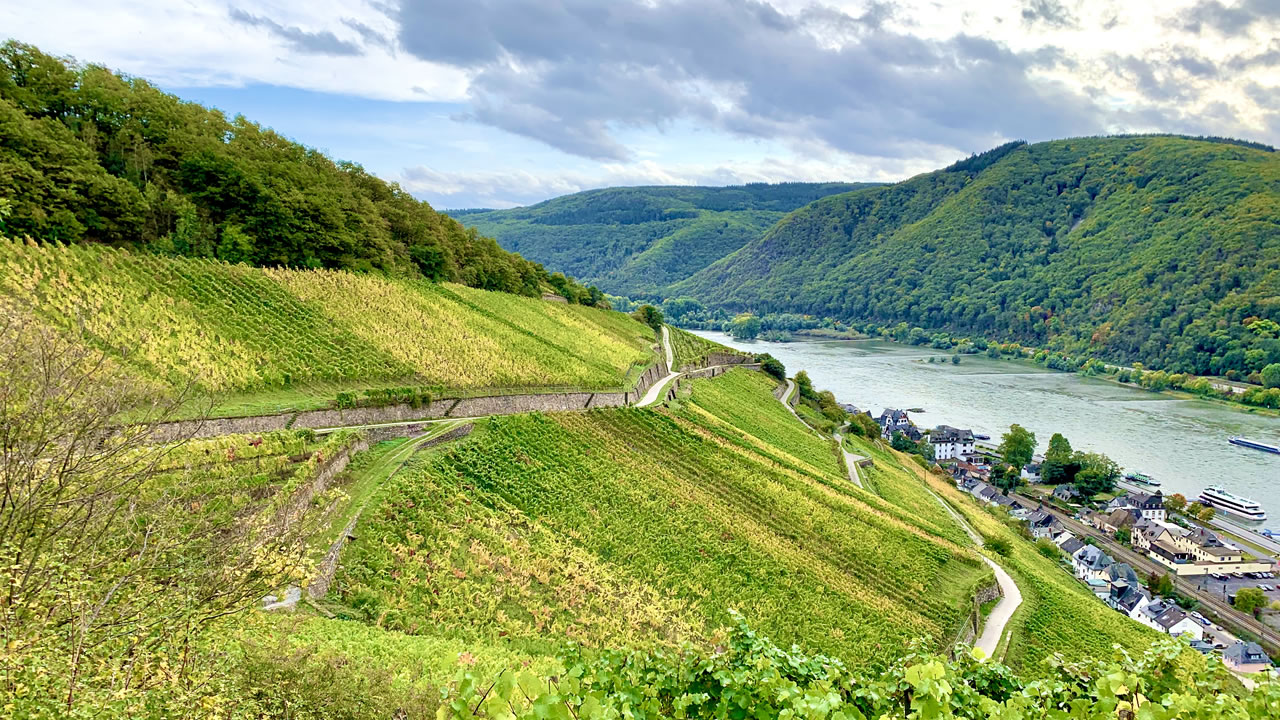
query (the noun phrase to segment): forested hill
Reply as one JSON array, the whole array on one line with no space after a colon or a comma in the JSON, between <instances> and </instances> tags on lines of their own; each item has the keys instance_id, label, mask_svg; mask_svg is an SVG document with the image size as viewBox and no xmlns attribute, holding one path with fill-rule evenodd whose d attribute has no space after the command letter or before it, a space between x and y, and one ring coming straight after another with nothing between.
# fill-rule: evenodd
<instances>
[{"instance_id":1,"label":"forested hill","mask_svg":"<svg viewBox=\"0 0 1280 720\"><path fill-rule=\"evenodd\" d=\"M463 283L475 287L534 295L550 285L573 299L593 299L585 291L498 246L354 164L338 162L239 116L230 121L220 112L165 94L144 80L122 76L98 66L83 66L44 54L34 47L11 41L0 46L0 231L14 237L29 236L38 241L91 242L139 247L162 253L216 258L256 265L378 270Z\"/></svg>"},{"instance_id":2,"label":"forested hill","mask_svg":"<svg viewBox=\"0 0 1280 720\"><path fill-rule=\"evenodd\" d=\"M760 236L789 212L821 198L869 185L845 183L784 183L718 187L669 186L604 188L568 195L531 206L505 210L466 210L449 213L482 234L491 235L505 248L618 294L638 295L651 293L689 276Z\"/></svg>"},{"instance_id":3,"label":"forested hill","mask_svg":"<svg viewBox=\"0 0 1280 720\"><path fill-rule=\"evenodd\" d=\"M724 310L804 313L886 325L899 323L1010 340L1195 373L1249 372L1280 359L1280 335L1270 321L1280 321L1280 155L1266 148L1231 142L1152 136L1075 139L1028 145L1015 142L941 170L889 186L867 188L824 199L798 211L761 236L692 277L663 290L667 297L687 295Z\"/></svg>"}]
</instances>

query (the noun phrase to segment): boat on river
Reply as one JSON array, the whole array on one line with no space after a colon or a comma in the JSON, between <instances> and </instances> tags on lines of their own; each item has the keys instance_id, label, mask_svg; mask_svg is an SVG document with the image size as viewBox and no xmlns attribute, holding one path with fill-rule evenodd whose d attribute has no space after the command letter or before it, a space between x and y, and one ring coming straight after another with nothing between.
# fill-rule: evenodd
<instances>
[{"instance_id":1,"label":"boat on river","mask_svg":"<svg viewBox=\"0 0 1280 720\"><path fill-rule=\"evenodd\" d=\"M1209 486L1202 491L1199 498L1201 504L1232 515L1251 521L1262 521L1267 519L1267 514L1257 503L1247 498L1233 494L1219 486Z\"/></svg>"},{"instance_id":2,"label":"boat on river","mask_svg":"<svg viewBox=\"0 0 1280 720\"><path fill-rule=\"evenodd\" d=\"M1162 482L1144 473L1134 471L1124 475L1124 479L1134 483L1141 484L1153 487L1159 487Z\"/></svg>"},{"instance_id":3,"label":"boat on river","mask_svg":"<svg viewBox=\"0 0 1280 720\"><path fill-rule=\"evenodd\" d=\"M1275 454L1280 454L1280 446L1270 444L1252 440L1237 436L1231 436L1228 441L1231 444L1242 447L1258 450Z\"/></svg>"}]
</instances>

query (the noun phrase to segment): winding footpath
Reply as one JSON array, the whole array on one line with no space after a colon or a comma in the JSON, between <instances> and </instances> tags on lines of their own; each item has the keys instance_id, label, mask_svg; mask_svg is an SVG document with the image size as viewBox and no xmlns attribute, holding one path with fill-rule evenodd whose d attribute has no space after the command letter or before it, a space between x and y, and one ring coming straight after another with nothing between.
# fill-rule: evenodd
<instances>
[{"instance_id":1,"label":"winding footpath","mask_svg":"<svg viewBox=\"0 0 1280 720\"><path fill-rule=\"evenodd\" d=\"M1002 596L985 620L982 632L973 645L984 652L983 660L993 657L1009 622L1022 601L1022 596L1015 582L1003 567L984 555L982 559L991 567L1001 590ZM956 522L979 548L985 544L981 537L964 518L931 489L925 486L925 490L951 515ZM838 433L834 433L835 438L845 459L851 481L859 487L863 487L857 471L858 464L863 458L847 451L844 446L843 437ZM799 421L804 422L787 400L796 389L793 379L786 379L787 389L779 400Z\"/></svg>"},{"instance_id":2,"label":"winding footpath","mask_svg":"<svg viewBox=\"0 0 1280 720\"><path fill-rule=\"evenodd\" d=\"M674 361L669 332L667 326L662 325L662 344L669 374L665 377L652 385L641 400L635 403L635 407L646 407L655 403L663 394L669 383L682 374L674 369Z\"/></svg>"},{"instance_id":3,"label":"winding footpath","mask_svg":"<svg viewBox=\"0 0 1280 720\"><path fill-rule=\"evenodd\" d=\"M854 484L860 488L864 488L857 469L857 463L865 458L853 454L845 450L843 438L837 431L833 436L840 450L843 454L849 479ZM798 414L788 400L796 390L795 382L789 378L786 381L786 390L779 400L784 407L799 421L806 427L812 429Z\"/></svg>"},{"instance_id":4,"label":"winding footpath","mask_svg":"<svg viewBox=\"0 0 1280 720\"><path fill-rule=\"evenodd\" d=\"M1002 567L986 556L981 557L992 569L1002 592L1002 596L984 622L983 631L974 644L985 653L984 659L994 656L1009 621L1022 601L1021 593L1013 579ZM984 543L981 537L958 512L926 485L925 489L952 517L977 546L982 547Z\"/></svg>"}]
</instances>

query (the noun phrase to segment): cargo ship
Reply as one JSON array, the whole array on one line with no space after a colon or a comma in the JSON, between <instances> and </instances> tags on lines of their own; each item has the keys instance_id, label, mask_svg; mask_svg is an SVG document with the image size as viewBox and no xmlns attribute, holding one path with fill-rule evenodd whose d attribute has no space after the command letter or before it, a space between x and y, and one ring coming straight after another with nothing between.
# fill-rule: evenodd
<instances>
[{"instance_id":1,"label":"cargo ship","mask_svg":"<svg viewBox=\"0 0 1280 720\"><path fill-rule=\"evenodd\" d=\"M1236 436L1229 438L1228 442L1234 445L1276 454L1280 454L1280 446L1273 445Z\"/></svg>"},{"instance_id":2,"label":"cargo ship","mask_svg":"<svg viewBox=\"0 0 1280 720\"><path fill-rule=\"evenodd\" d=\"M1244 519L1255 521L1262 521L1267 519L1267 514L1257 503L1247 498L1235 495L1218 486L1210 486L1202 491L1199 500L1202 504Z\"/></svg>"}]
</instances>

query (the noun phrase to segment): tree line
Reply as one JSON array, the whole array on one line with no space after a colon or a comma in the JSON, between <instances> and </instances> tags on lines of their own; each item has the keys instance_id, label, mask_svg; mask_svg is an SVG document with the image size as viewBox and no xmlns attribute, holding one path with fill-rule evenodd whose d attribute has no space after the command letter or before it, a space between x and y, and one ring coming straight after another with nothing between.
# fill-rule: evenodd
<instances>
[{"instance_id":1,"label":"tree line","mask_svg":"<svg viewBox=\"0 0 1280 720\"><path fill-rule=\"evenodd\" d=\"M223 113L161 91L145 80L51 56L30 45L10 40L0 46L0 232L43 242L95 242L170 254L209 257L257 265L339 269L414 275L481 288L536 296L549 287L573 302L599 303L603 296L499 247L497 243L437 212L394 183L383 182L356 163L334 160L241 116L228 119Z\"/></svg>"}]
</instances>

